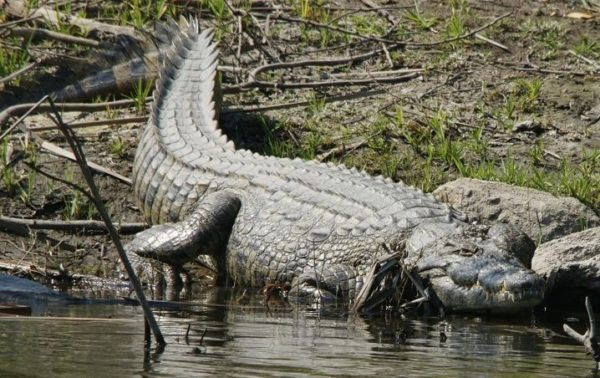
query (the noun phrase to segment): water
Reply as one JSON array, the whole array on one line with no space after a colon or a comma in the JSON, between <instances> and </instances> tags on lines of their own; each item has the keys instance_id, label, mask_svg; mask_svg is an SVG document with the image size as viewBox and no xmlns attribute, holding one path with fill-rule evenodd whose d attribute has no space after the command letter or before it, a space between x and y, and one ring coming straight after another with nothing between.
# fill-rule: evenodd
<instances>
[{"instance_id":1,"label":"water","mask_svg":"<svg viewBox=\"0 0 600 378\"><path fill-rule=\"evenodd\" d=\"M181 311L157 311L158 319L168 344L163 353L156 353L155 345L149 357L143 350L143 316L140 308L117 305L47 305L40 317L0 317L0 377L188 377L209 376L228 377L413 376L454 377L593 376L593 360L583 352L583 348L564 337L558 324L538 324L532 328L530 319L493 319L459 316L451 316L442 321L438 319L365 319L333 313L317 316L314 312L283 307L271 307L269 312L260 302L260 298L245 298L241 304L236 299L240 293L224 292L198 299L204 304ZM440 330L448 337L444 342L440 338ZM586 323L580 321L575 327L584 328Z\"/></svg>"}]
</instances>

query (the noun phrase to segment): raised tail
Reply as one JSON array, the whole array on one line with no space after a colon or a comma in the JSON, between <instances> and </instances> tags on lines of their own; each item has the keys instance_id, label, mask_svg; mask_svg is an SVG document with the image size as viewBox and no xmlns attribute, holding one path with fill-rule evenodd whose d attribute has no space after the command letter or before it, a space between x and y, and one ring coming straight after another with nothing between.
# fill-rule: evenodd
<instances>
[{"instance_id":1,"label":"raised tail","mask_svg":"<svg viewBox=\"0 0 600 378\"><path fill-rule=\"evenodd\" d=\"M154 99L148 123L139 144L133 166L133 179L136 193L147 219L154 223L177 220L182 212L189 208L203 193L202 175L198 168L206 156L214 156L232 151L235 146L218 130L216 93L215 88L218 53L212 31L206 30L199 32L197 19L193 18L187 19L181 18L178 24L170 20L178 29L169 50L165 55L153 95Z\"/></svg>"}]
</instances>

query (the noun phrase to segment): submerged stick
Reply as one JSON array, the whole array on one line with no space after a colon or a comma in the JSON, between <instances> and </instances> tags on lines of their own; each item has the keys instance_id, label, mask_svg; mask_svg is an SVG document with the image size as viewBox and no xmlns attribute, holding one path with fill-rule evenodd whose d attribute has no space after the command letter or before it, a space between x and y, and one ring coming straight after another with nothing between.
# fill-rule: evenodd
<instances>
[{"instance_id":1,"label":"submerged stick","mask_svg":"<svg viewBox=\"0 0 600 378\"><path fill-rule=\"evenodd\" d=\"M563 324L564 331L571 337L583 345L586 351L586 353L591 354L596 363L596 369L600 369L600 347L594 313L589 297L586 296L585 301L586 310L588 315L589 323L589 329L584 334L580 334L573 329L568 324Z\"/></svg>"},{"instance_id":2,"label":"submerged stick","mask_svg":"<svg viewBox=\"0 0 600 378\"><path fill-rule=\"evenodd\" d=\"M152 329L156 340L159 345L167 345L152 311L146 299L139 280L130 262L116 230L101 199L98 189L95 184L91 173L87 165L86 160L80 145L78 143L72 130L68 128L62 119L59 112L51 98L47 99L56 118L57 124L67 140L76 158L76 160L89 187L93 198L93 202L102 218L105 223L112 240L116 247L122 262L127 272L129 279L133 286L137 297L143 309L147 321Z\"/></svg>"}]
</instances>

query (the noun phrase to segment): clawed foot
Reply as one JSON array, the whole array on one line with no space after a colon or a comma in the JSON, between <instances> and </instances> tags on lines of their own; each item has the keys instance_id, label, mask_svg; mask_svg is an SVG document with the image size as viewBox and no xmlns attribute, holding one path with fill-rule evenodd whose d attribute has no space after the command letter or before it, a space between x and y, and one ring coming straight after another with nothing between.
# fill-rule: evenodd
<instances>
[{"instance_id":1,"label":"clawed foot","mask_svg":"<svg viewBox=\"0 0 600 378\"><path fill-rule=\"evenodd\" d=\"M153 299L179 300L185 290L190 284L191 280L188 273L181 268L172 266L155 260L130 255L129 257L139 281L151 290Z\"/></svg>"},{"instance_id":2,"label":"clawed foot","mask_svg":"<svg viewBox=\"0 0 600 378\"><path fill-rule=\"evenodd\" d=\"M585 297L585 304L589 320L589 329L584 334L580 334L574 330L567 324L563 324L564 331L571 337L583 345L587 353L592 355L597 365L597 369L600 369L600 348L596 325L595 322L595 317L589 297Z\"/></svg>"}]
</instances>

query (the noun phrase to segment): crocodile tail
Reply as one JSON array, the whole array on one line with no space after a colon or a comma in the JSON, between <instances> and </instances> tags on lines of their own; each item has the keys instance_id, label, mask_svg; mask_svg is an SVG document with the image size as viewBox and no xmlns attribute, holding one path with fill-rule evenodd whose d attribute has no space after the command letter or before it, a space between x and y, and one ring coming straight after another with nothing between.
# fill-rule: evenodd
<instances>
[{"instance_id":1,"label":"crocodile tail","mask_svg":"<svg viewBox=\"0 0 600 378\"><path fill-rule=\"evenodd\" d=\"M210 28L199 33L198 20L192 17L186 19L182 17L178 24L179 31L175 37L169 50L166 54L153 95L153 102L150 114L149 126L154 128L160 145L174 158L189 166L194 166L199 153L216 153L234 150L233 143L228 140L218 127L217 116L218 111L217 106L218 83L216 79L218 58L218 50L213 40L213 33Z\"/></svg>"},{"instance_id":2,"label":"crocodile tail","mask_svg":"<svg viewBox=\"0 0 600 378\"><path fill-rule=\"evenodd\" d=\"M90 99L94 97L116 93L129 93L139 81L147 82L155 79L160 61L160 55L158 51L147 53L143 58L136 58L96 73L81 80L73 84L68 85L52 94L55 100L61 102Z\"/></svg>"}]
</instances>

